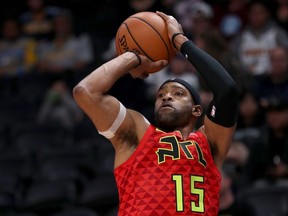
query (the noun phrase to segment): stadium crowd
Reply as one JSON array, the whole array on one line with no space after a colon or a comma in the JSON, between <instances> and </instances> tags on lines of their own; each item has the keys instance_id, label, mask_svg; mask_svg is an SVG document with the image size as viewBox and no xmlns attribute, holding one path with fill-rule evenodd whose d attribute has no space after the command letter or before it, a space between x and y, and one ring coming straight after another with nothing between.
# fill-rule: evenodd
<instances>
[{"instance_id":1,"label":"stadium crowd","mask_svg":"<svg viewBox=\"0 0 288 216\"><path fill-rule=\"evenodd\" d=\"M288 0L120 0L95 1L91 0L28 0L21 2L12 0L1 4L0 75L0 215L9 216L63 216L67 215L84 216L110 216L117 215L118 196L113 174L114 149L106 139L99 135L90 121L77 106L72 96L72 89L78 82L95 68L116 55L114 39L118 26L129 16L140 11L162 11L175 17L182 24L184 32L195 44L219 61L236 81L240 94L239 114L237 128L222 173L223 178L220 196L220 215L288 215L288 22ZM176 55L167 67L143 80L135 80L129 75L121 78L111 90L111 94L116 96L127 107L133 108L145 114L148 120L153 123L153 97L160 84L169 77L178 77L190 82L201 94L202 104L205 110L212 97L210 90L205 86L193 67L185 61L182 55Z\"/></svg>"}]
</instances>

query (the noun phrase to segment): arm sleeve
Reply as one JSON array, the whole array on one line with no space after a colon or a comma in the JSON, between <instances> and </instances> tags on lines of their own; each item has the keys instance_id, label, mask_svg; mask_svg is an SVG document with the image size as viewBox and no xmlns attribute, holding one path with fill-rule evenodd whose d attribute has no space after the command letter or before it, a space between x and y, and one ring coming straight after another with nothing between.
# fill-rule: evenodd
<instances>
[{"instance_id":1,"label":"arm sleeve","mask_svg":"<svg viewBox=\"0 0 288 216\"><path fill-rule=\"evenodd\" d=\"M236 123L238 111L238 92L236 84L234 81L221 64L212 57L194 45L192 41L187 41L182 44L181 48L181 52L188 60L195 67L202 78L213 93L213 99L210 104L207 111L206 116L213 122L225 127L232 127Z\"/></svg>"}]
</instances>

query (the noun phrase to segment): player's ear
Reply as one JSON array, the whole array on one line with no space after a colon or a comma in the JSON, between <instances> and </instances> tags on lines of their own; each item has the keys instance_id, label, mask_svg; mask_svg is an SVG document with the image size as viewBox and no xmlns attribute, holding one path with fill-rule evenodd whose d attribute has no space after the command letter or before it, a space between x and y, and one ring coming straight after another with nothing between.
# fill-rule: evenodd
<instances>
[{"instance_id":1,"label":"player's ear","mask_svg":"<svg viewBox=\"0 0 288 216\"><path fill-rule=\"evenodd\" d=\"M202 114L203 110L201 105L194 105L192 109L192 114L197 117L200 117Z\"/></svg>"}]
</instances>

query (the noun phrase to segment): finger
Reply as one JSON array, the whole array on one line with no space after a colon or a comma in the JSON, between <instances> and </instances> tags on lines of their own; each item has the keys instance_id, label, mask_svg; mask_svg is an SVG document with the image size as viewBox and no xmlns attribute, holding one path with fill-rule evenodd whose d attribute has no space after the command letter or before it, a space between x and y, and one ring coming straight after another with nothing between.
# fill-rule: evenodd
<instances>
[{"instance_id":1,"label":"finger","mask_svg":"<svg viewBox=\"0 0 288 216\"><path fill-rule=\"evenodd\" d=\"M170 20L169 19L169 16L162 12L158 11L156 11L156 15L157 14L166 21Z\"/></svg>"},{"instance_id":2,"label":"finger","mask_svg":"<svg viewBox=\"0 0 288 216\"><path fill-rule=\"evenodd\" d=\"M149 73L147 72L145 72L142 76L142 77L140 78L145 79L149 77Z\"/></svg>"},{"instance_id":3,"label":"finger","mask_svg":"<svg viewBox=\"0 0 288 216\"><path fill-rule=\"evenodd\" d=\"M130 70L129 72L132 77L132 78L136 78L136 77L133 73L132 74Z\"/></svg>"},{"instance_id":4,"label":"finger","mask_svg":"<svg viewBox=\"0 0 288 216\"><path fill-rule=\"evenodd\" d=\"M157 67L161 66L159 67L165 67L168 63L168 61L166 60L158 60L160 61L156 61L155 64L157 64Z\"/></svg>"},{"instance_id":5,"label":"finger","mask_svg":"<svg viewBox=\"0 0 288 216\"><path fill-rule=\"evenodd\" d=\"M158 72L164 68L168 63L168 61L166 60L158 60L160 61L153 62L153 64L149 66L150 67L146 70L150 73L154 73Z\"/></svg>"},{"instance_id":6,"label":"finger","mask_svg":"<svg viewBox=\"0 0 288 216\"><path fill-rule=\"evenodd\" d=\"M172 15L168 15L162 12L157 11L156 13L160 16L167 22L167 21L176 22L174 21L178 22L177 21Z\"/></svg>"},{"instance_id":7,"label":"finger","mask_svg":"<svg viewBox=\"0 0 288 216\"><path fill-rule=\"evenodd\" d=\"M135 69L133 70L132 68L129 72L129 74L133 77L131 78L136 78L137 76L137 72L136 74Z\"/></svg>"}]
</instances>

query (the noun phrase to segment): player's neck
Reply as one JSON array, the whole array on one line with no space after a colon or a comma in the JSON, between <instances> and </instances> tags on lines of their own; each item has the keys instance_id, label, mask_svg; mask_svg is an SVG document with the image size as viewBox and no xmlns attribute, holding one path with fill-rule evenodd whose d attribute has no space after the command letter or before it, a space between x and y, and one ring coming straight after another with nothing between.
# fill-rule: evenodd
<instances>
[{"instance_id":1,"label":"player's neck","mask_svg":"<svg viewBox=\"0 0 288 216\"><path fill-rule=\"evenodd\" d=\"M185 140L189 137L190 133L194 132L193 131L193 128L189 127L185 127L183 128L175 128L171 129L165 128L167 129L163 128L159 128L162 130L166 132L171 132L178 131L181 135L183 139L184 140Z\"/></svg>"},{"instance_id":2,"label":"player's neck","mask_svg":"<svg viewBox=\"0 0 288 216\"><path fill-rule=\"evenodd\" d=\"M181 131L179 130L182 135L183 139L186 140L189 136L191 132L192 134L193 130L189 129L191 130L183 130Z\"/></svg>"}]
</instances>

